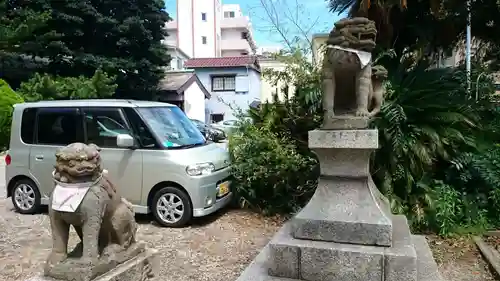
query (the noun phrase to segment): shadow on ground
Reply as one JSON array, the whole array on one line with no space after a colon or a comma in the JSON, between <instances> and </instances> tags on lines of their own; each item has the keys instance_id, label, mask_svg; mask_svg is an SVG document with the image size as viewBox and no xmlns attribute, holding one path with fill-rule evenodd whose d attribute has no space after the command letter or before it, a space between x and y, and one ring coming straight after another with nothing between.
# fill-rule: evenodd
<instances>
[{"instance_id":1,"label":"shadow on ground","mask_svg":"<svg viewBox=\"0 0 500 281\"><path fill-rule=\"evenodd\" d=\"M202 217L194 217L190 223L185 227L197 228L201 228L206 226L216 221L223 216L232 210L237 209L231 206L227 206L227 207L219 210L209 215ZM151 213L149 214L136 214L135 217L137 224L152 224L158 227L163 227L155 221L154 217ZM34 215L40 214L44 215L48 215L48 206L41 206L40 211ZM17 213L14 207L11 207L9 211Z\"/></svg>"}]
</instances>

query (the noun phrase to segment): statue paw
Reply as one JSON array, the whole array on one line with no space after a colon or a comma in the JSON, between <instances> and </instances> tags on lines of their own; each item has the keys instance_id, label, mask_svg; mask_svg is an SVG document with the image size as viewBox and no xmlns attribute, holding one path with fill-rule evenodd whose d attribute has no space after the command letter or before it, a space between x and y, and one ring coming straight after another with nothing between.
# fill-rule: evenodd
<instances>
[{"instance_id":1,"label":"statue paw","mask_svg":"<svg viewBox=\"0 0 500 281\"><path fill-rule=\"evenodd\" d=\"M67 259L67 254L65 253L58 253L52 252L47 259L46 264L49 265L54 265L59 263Z\"/></svg>"},{"instance_id":2,"label":"statue paw","mask_svg":"<svg viewBox=\"0 0 500 281\"><path fill-rule=\"evenodd\" d=\"M369 116L369 112L365 109L359 109L355 112L355 116L360 117L367 117Z\"/></svg>"}]
</instances>

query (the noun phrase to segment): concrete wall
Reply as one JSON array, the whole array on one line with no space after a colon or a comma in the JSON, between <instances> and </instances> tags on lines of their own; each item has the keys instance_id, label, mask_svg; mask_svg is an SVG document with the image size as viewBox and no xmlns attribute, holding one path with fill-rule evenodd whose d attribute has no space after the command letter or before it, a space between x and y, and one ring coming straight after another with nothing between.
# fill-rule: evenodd
<instances>
[{"instance_id":1,"label":"concrete wall","mask_svg":"<svg viewBox=\"0 0 500 281\"><path fill-rule=\"evenodd\" d=\"M280 100L284 100L284 95L282 90L284 86L288 86L281 82L275 85L271 80L263 75L261 85L261 94L260 98L262 102L272 101L273 94L277 92ZM261 68L263 74L266 69L270 69L278 71L284 71L286 67L285 63L272 59L262 59L259 61ZM294 87L289 87L289 97L291 97L294 91Z\"/></svg>"},{"instance_id":2,"label":"concrete wall","mask_svg":"<svg viewBox=\"0 0 500 281\"><path fill-rule=\"evenodd\" d=\"M261 81L261 76L259 72L251 68L241 67L236 68L206 68L195 69L195 72L204 86L211 94L211 98L205 101L207 108L211 114L224 114L224 120L231 120L236 118L235 113L228 104L235 108L239 108L243 110L247 110L250 103L260 99ZM216 92L212 92L212 76L216 76L219 75L236 75L236 91Z\"/></svg>"},{"instance_id":3,"label":"concrete wall","mask_svg":"<svg viewBox=\"0 0 500 281\"><path fill-rule=\"evenodd\" d=\"M203 92L200 88L197 83L192 83L184 92L184 111L189 118L198 120L205 121L206 119L205 111L206 107L205 100L205 96Z\"/></svg>"},{"instance_id":4,"label":"concrete wall","mask_svg":"<svg viewBox=\"0 0 500 281\"><path fill-rule=\"evenodd\" d=\"M170 62L169 68L166 69L168 70L175 71L184 69L184 63L189 59L184 53L179 51L180 50L173 48L168 49L168 53L171 57L172 58Z\"/></svg>"}]
</instances>

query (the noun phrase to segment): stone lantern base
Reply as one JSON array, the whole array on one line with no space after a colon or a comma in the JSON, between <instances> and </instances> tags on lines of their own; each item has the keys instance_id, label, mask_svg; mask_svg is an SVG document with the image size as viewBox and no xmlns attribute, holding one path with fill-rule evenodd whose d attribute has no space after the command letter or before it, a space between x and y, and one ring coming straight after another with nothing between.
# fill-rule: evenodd
<instances>
[{"instance_id":1,"label":"stone lantern base","mask_svg":"<svg viewBox=\"0 0 500 281\"><path fill-rule=\"evenodd\" d=\"M372 180L369 169L370 154L378 147L378 130L358 129L366 123L344 130L346 122L341 122L341 130L334 124L325 129L309 131L309 147L316 152L320 162L321 174L317 190L310 201L295 217L285 224L236 281L284 281L288 280L323 281L441 281L437 266L424 236L411 235L407 220L404 216L391 214L387 199L379 192Z\"/></svg>"}]
</instances>

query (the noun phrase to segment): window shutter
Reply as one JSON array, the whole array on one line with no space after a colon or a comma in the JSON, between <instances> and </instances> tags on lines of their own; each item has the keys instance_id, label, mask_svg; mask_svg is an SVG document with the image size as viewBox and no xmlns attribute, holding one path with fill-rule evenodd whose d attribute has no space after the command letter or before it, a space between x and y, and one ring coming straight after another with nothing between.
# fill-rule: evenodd
<instances>
[{"instance_id":1,"label":"window shutter","mask_svg":"<svg viewBox=\"0 0 500 281\"><path fill-rule=\"evenodd\" d=\"M248 76L236 76L236 92L248 92L249 90L249 83Z\"/></svg>"}]
</instances>

